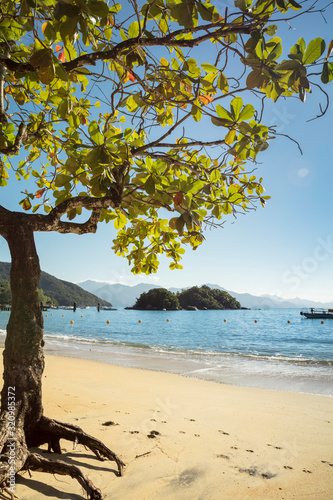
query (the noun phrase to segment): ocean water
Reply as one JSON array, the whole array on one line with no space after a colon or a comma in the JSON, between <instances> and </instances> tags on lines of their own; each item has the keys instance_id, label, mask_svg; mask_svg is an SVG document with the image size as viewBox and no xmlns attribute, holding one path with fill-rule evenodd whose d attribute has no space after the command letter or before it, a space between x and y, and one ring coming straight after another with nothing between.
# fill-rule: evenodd
<instances>
[{"instance_id":1,"label":"ocean water","mask_svg":"<svg viewBox=\"0 0 333 500\"><path fill-rule=\"evenodd\" d=\"M236 385L311 393L333 396L333 320L313 320L302 317L298 309L242 310L230 311L136 311L132 310L99 311L95 308L79 309L75 312L67 310L50 310L44 313L44 324L46 351L51 353L99 360L115 364L172 372L187 376ZM0 330L4 334L10 313L2 311L0 315Z\"/></svg>"}]
</instances>

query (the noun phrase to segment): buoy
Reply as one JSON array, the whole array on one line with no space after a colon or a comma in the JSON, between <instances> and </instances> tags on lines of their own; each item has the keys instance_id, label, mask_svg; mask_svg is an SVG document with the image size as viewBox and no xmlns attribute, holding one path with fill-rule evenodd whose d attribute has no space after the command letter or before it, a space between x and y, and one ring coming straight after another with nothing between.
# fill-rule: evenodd
<instances>
[{"instance_id":1,"label":"buoy","mask_svg":"<svg viewBox=\"0 0 333 500\"><path fill-rule=\"evenodd\" d=\"M72 320L71 319L70 324L74 324L74 321Z\"/></svg>"},{"instance_id":2,"label":"buoy","mask_svg":"<svg viewBox=\"0 0 333 500\"><path fill-rule=\"evenodd\" d=\"M226 319L224 319L224 322L226 322Z\"/></svg>"},{"instance_id":3,"label":"buoy","mask_svg":"<svg viewBox=\"0 0 333 500\"><path fill-rule=\"evenodd\" d=\"M64 317L64 315L61 316Z\"/></svg>"},{"instance_id":4,"label":"buoy","mask_svg":"<svg viewBox=\"0 0 333 500\"><path fill-rule=\"evenodd\" d=\"M257 323L257 320L254 320L255 323Z\"/></svg>"},{"instance_id":5,"label":"buoy","mask_svg":"<svg viewBox=\"0 0 333 500\"><path fill-rule=\"evenodd\" d=\"M139 318L138 322L141 323L141 320Z\"/></svg>"},{"instance_id":6,"label":"buoy","mask_svg":"<svg viewBox=\"0 0 333 500\"><path fill-rule=\"evenodd\" d=\"M169 319L165 320L168 322L169 322Z\"/></svg>"},{"instance_id":7,"label":"buoy","mask_svg":"<svg viewBox=\"0 0 333 500\"><path fill-rule=\"evenodd\" d=\"M46 317L48 317L47 313L45 316Z\"/></svg>"},{"instance_id":8,"label":"buoy","mask_svg":"<svg viewBox=\"0 0 333 500\"><path fill-rule=\"evenodd\" d=\"M53 316L53 313L50 315Z\"/></svg>"},{"instance_id":9,"label":"buoy","mask_svg":"<svg viewBox=\"0 0 333 500\"><path fill-rule=\"evenodd\" d=\"M321 324L324 324L324 321L321 321Z\"/></svg>"},{"instance_id":10,"label":"buoy","mask_svg":"<svg viewBox=\"0 0 333 500\"><path fill-rule=\"evenodd\" d=\"M106 324L110 324L110 321L109 320L105 321L108 323Z\"/></svg>"},{"instance_id":11,"label":"buoy","mask_svg":"<svg viewBox=\"0 0 333 500\"><path fill-rule=\"evenodd\" d=\"M83 315L81 315L81 318L83 318Z\"/></svg>"},{"instance_id":12,"label":"buoy","mask_svg":"<svg viewBox=\"0 0 333 500\"><path fill-rule=\"evenodd\" d=\"M288 320L288 325L290 322L290 320Z\"/></svg>"}]
</instances>

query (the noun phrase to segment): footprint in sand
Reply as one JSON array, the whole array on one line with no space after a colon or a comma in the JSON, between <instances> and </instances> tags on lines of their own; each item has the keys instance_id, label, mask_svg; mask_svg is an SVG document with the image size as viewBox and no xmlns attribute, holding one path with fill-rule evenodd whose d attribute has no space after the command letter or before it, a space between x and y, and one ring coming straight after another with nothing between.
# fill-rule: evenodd
<instances>
[{"instance_id":1,"label":"footprint in sand","mask_svg":"<svg viewBox=\"0 0 333 500\"><path fill-rule=\"evenodd\" d=\"M245 450L250 453L254 453L254 450L253 450L247 449L249 450Z\"/></svg>"},{"instance_id":2,"label":"footprint in sand","mask_svg":"<svg viewBox=\"0 0 333 500\"><path fill-rule=\"evenodd\" d=\"M195 437L200 437L200 435L198 434L194 434Z\"/></svg>"},{"instance_id":3,"label":"footprint in sand","mask_svg":"<svg viewBox=\"0 0 333 500\"><path fill-rule=\"evenodd\" d=\"M239 449L235 446L231 446L230 448L236 450L237 450Z\"/></svg>"},{"instance_id":4,"label":"footprint in sand","mask_svg":"<svg viewBox=\"0 0 333 500\"><path fill-rule=\"evenodd\" d=\"M222 430L218 430L218 432L223 434L224 435L228 435L230 434Z\"/></svg>"},{"instance_id":5,"label":"footprint in sand","mask_svg":"<svg viewBox=\"0 0 333 500\"><path fill-rule=\"evenodd\" d=\"M160 432L156 431L157 430L153 430L149 432L151 433L146 436L151 439L153 438L156 438L156 436L160 435Z\"/></svg>"},{"instance_id":6,"label":"footprint in sand","mask_svg":"<svg viewBox=\"0 0 333 500\"><path fill-rule=\"evenodd\" d=\"M179 433L183 434L187 434L186 433L185 431L179 431Z\"/></svg>"},{"instance_id":7,"label":"footprint in sand","mask_svg":"<svg viewBox=\"0 0 333 500\"><path fill-rule=\"evenodd\" d=\"M313 472L305 469L303 469L303 472L307 473L311 473Z\"/></svg>"},{"instance_id":8,"label":"footprint in sand","mask_svg":"<svg viewBox=\"0 0 333 500\"><path fill-rule=\"evenodd\" d=\"M285 465L284 468L287 469L292 470L293 468L293 467Z\"/></svg>"}]
</instances>

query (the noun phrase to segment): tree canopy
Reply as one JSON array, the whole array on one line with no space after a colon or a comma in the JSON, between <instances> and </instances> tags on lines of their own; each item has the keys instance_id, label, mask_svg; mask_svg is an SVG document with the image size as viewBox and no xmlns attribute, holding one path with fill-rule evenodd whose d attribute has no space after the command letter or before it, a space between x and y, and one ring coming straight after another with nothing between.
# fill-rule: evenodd
<instances>
[{"instance_id":1,"label":"tree canopy","mask_svg":"<svg viewBox=\"0 0 333 500\"><path fill-rule=\"evenodd\" d=\"M180 306L185 309L189 306L193 306L199 309L240 309L241 306L239 302L226 291L211 288L206 285L199 287L195 286L184 290L177 294Z\"/></svg>"},{"instance_id":2,"label":"tree canopy","mask_svg":"<svg viewBox=\"0 0 333 500\"><path fill-rule=\"evenodd\" d=\"M138 298L133 308L141 310L164 310L162 309L170 310L174 310L178 309L179 305L179 301L175 294L163 288L154 288L147 292L143 292Z\"/></svg>"},{"instance_id":3,"label":"tree canopy","mask_svg":"<svg viewBox=\"0 0 333 500\"><path fill-rule=\"evenodd\" d=\"M21 201L22 216L35 230L83 233L96 230L98 221L113 222L117 234L112 247L117 254L128 257L133 273L157 271L159 254L165 253L171 260L170 269L181 268L180 261L186 243L195 249L204 241L203 229L208 225L221 225L227 215L247 210L267 201L261 179L257 179L249 167L275 136L275 128L263 123L263 104L265 100L296 95L303 101L311 89L311 80L326 84L333 79L333 64L329 59L333 45L318 37L306 44L303 38L283 54L282 40L277 35L279 22L286 19L290 22L300 14L301 6L294 0L237 0L234 8L219 12L214 2L156 0L145 3L107 3L102 0L35 1L3 1L0 25L1 50L0 143L0 186L5 187L14 175L26 184ZM209 139L198 126L196 136L192 137L193 125L201 121L209 130ZM1 217L5 224L5 210L1 208ZM308 12L315 12L315 7L310 6Z\"/></svg>"}]
</instances>

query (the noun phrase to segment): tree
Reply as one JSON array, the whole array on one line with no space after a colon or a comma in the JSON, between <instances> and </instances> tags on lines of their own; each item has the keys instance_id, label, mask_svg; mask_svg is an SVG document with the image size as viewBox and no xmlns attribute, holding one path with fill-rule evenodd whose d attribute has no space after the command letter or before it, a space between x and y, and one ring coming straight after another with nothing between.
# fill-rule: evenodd
<instances>
[{"instance_id":1,"label":"tree","mask_svg":"<svg viewBox=\"0 0 333 500\"><path fill-rule=\"evenodd\" d=\"M199 309L238 309L241 307L239 302L227 292L216 289L212 289L206 285L199 287L195 286L184 290L176 295L182 308L186 308L189 306L193 306Z\"/></svg>"},{"instance_id":2,"label":"tree","mask_svg":"<svg viewBox=\"0 0 333 500\"><path fill-rule=\"evenodd\" d=\"M43 345L43 321L38 300L39 262L34 240L34 231L54 231L79 234L95 232L98 224L113 222L117 232L113 247L117 254L128 258L134 273L154 273L158 266L158 255L165 253L171 260L170 269L181 268L180 261L186 243L195 249L204 241L203 230L208 225L221 225L226 215L248 210L267 201L262 183L247 167L276 135L275 129L262 124L263 103L256 110L251 101L297 96L304 101L313 81L330 82L333 78L333 64L329 58L333 44L316 37L307 46L301 37L283 60L281 39L274 35L280 22L299 16L300 5L294 0L236 0L235 7L218 12L215 4L198 0L150 0L139 8L136 0L131 0L124 6L102 0L5 0L1 2L0 26L1 48L0 67L0 183L3 188L15 177L26 183L20 210L13 212L0 205L0 234L8 243L12 261L11 275L12 309L7 331L4 355L4 383L1 395L0 442L1 457L0 482L3 489L12 487L7 477L25 469L72 475L82 484L90 498L102 498L99 490L76 468L29 451L29 447L49 443L49 450L60 452L60 438L81 442L99 456L116 461L120 475L125 463L102 443L75 427L54 421L43 414L41 381L44 366ZM7 428L8 422L15 422L16 460L8 462L11 427ZM193 133L189 124L200 124ZM12 386L15 390L16 406L13 402ZM317 12L310 4L307 13ZM209 137L202 132L209 127Z\"/></svg>"},{"instance_id":3,"label":"tree","mask_svg":"<svg viewBox=\"0 0 333 500\"><path fill-rule=\"evenodd\" d=\"M138 297L134 306L134 309L144 310L149 309L163 310L164 309L171 309L173 310L178 309L179 305L178 299L176 295L166 289L162 288L156 288L143 293Z\"/></svg>"}]
</instances>

